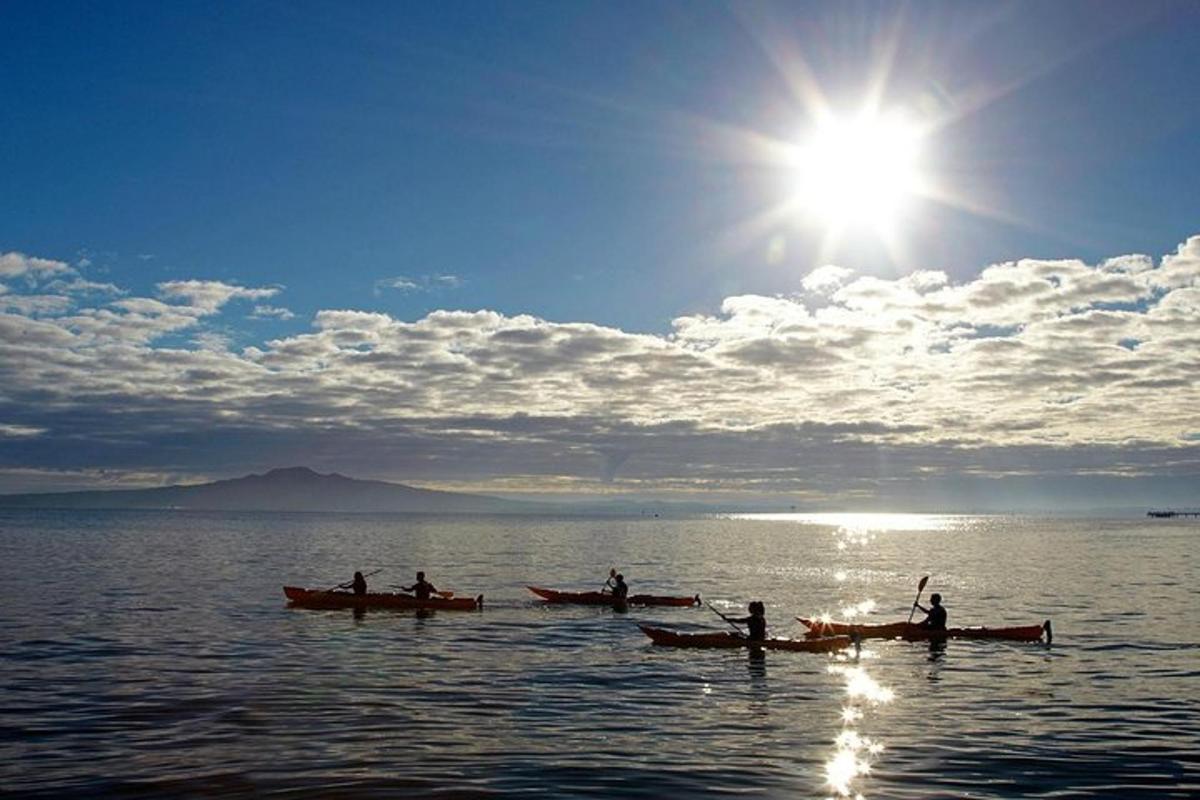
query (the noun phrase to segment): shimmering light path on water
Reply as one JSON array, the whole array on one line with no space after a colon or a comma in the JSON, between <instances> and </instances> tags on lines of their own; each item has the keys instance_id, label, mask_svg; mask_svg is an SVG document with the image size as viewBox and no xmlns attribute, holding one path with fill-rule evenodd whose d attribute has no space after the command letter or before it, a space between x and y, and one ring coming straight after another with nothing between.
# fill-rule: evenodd
<instances>
[{"instance_id":1,"label":"shimmering light path on water","mask_svg":"<svg viewBox=\"0 0 1200 800\"><path fill-rule=\"evenodd\" d=\"M22 795L450 797L546 796L701 797L1191 797L1200 793L1200 608L1196 521L884 516L669 519L563 519L249 514L0 512L0 787ZM634 592L694 593L739 614L750 599L763 599L775 635L801 635L794 615L828 614L880 621L906 617L921 574L945 597L953 625L1055 622L1054 646L987 641L928 644L869 641L861 657L657 649L635 628L639 620L686 630L721 629L721 621L705 608L636 610L624 616L602 608L543 606L523 589L529 583L584 589L598 587L612 564L625 571ZM326 586L380 566L372 585L406 581L421 567L440 588L488 596L480 613L333 612L287 609L281 584Z\"/></svg>"}]
</instances>

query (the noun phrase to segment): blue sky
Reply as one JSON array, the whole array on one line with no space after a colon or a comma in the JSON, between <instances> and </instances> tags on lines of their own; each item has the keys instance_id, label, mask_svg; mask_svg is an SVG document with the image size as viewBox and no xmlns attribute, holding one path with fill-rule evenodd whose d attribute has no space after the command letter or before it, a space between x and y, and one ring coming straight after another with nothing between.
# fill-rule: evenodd
<instances>
[{"instance_id":1,"label":"blue sky","mask_svg":"<svg viewBox=\"0 0 1200 800\"><path fill-rule=\"evenodd\" d=\"M438 310L498 313L497 331L524 315L551 323L604 326L634 341L681 342L679 319L732 318L728 298L759 297L758 318L773 298L797 298L814 269L832 264L896 288L909 274L943 273L947 287L970 289L989 265L1024 259L1076 259L1089 266L1143 252L1156 264L1200 232L1200 107L1195 102L1200 56L1194 41L1200 10L1190 3L480 3L131 3L12 3L5 5L0 87L7 111L0 132L0 252L62 264L53 270L10 259L5 296L69 297L14 305L10 338L34 323L59 324L77 339L62 347L106 370L126 362L77 338L100 309L150 313L133 298L190 304L184 321L156 322L153 336L134 339L155 364L163 349L220 349L236 355L331 330L314 324L322 311L376 312L413 327ZM962 203L916 197L906 211L895 248L862 231L831 244L827 232L786 213L761 221L791 193L791 170L758 157L755 141L792 142L815 122L812 98L799 89L805 74L835 112L856 109L873 86L885 104L936 120L923 140L923 169ZM248 459L228 448L190 461L114 420L99 399L70 401L76 420L99 414L90 432L45 415L34 388L43 375L0 398L0 465L13 471L0 490L89 484L100 471L134 483L239 472ZM600 402L576 406L543 386L489 408L466 407L452 391L407 375L405 400L387 417L448 436L447 417L506 418L516 408L542 419L602 420L599 426L690 424L706 431L763 431L783 418L738 408L708 420L704 396L661 415ZM588 431L598 469L544 467L509 485L508 454L484 475L462 460L430 474L381 454L359 465L336 448L309 454L293 442L260 449L266 461L292 460L383 477L516 491L558 481L584 492L638 465L642 446L600 442ZM1038 441L995 440L997 446L1132 448L1108 426L1080 424ZM1147 308L1190 282L1146 280L1138 290L1063 309ZM1173 433L1139 432L1139 441L1177 454L1197 432L1180 387ZM700 491L705 482L666 474L660 463L622 491ZM879 421L879 410L824 406L824 423ZM67 451L79 437L108 441L122 431L143 444ZM106 299L64 287L66 276L112 287ZM240 397L215 411L253 417L263 400ZM153 406L167 421L196 411L177 397ZM1195 466L1170 468L1154 467L1187 486ZM750 468L722 450L708 467ZM548 453L572 453L570 439L548 437ZM932 426L925 411L888 424ZM924 435L892 442L919 448L937 439ZM808 298L809 312L848 301ZM761 484L763 494L789 493L795 485ZM476 378L459 389L501 390ZM574 380L594 380L573 362ZM353 325L334 338L366 335ZM759 492L754 481L728 491ZM1041 320L1002 318L1011 327Z\"/></svg>"}]
</instances>

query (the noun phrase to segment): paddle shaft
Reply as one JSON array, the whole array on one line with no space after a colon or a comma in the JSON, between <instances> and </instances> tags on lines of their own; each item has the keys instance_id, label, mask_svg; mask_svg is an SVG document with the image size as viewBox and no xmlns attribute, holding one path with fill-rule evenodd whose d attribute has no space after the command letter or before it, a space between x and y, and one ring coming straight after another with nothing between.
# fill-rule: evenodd
<instances>
[{"instance_id":1,"label":"paddle shaft","mask_svg":"<svg viewBox=\"0 0 1200 800\"><path fill-rule=\"evenodd\" d=\"M746 637L747 635L739 626L718 610L709 603L705 602L705 605L724 620L738 632L741 636Z\"/></svg>"},{"instance_id":2,"label":"paddle shaft","mask_svg":"<svg viewBox=\"0 0 1200 800\"><path fill-rule=\"evenodd\" d=\"M929 576L925 576L919 581L917 594L912 607L910 610L910 615L908 619L908 623L911 623L920 599L922 593L929 579Z\"/></svg>"}]
</instances>

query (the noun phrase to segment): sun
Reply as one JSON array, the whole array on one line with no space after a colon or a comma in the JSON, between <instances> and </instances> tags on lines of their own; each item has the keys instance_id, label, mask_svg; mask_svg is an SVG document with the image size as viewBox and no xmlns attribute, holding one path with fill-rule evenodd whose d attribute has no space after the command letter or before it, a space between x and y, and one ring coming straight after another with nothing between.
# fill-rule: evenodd
<instances>
[{"instance_id":1,"label":"sun","mask_svg":"<svg viewBox=\"0 0 1200 800\"><path fill-rule=\"evenodd\" d=\"M909 201L923 192L921 169L921 130L898 113L863 112L851 117L825 116L795 150L794 164L795 188L794 201L806 219L832 232L854 229L866 229L886 236L892 231L908 207Z\"/></svg>"}]
</instances>

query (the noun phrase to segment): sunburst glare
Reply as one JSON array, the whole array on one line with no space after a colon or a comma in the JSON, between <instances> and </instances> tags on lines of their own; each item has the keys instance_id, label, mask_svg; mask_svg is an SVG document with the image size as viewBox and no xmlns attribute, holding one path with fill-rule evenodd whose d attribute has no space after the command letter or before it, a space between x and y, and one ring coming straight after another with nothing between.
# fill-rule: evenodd
<instances>
[{"instance_id":1,"label":"sunburst glare","mask_svg":"<svg viewBox=\"0 0 1200 800\"><path fill-rule=\"evenodd\" d=\"M807 218L821 225L825 230L864 229L884 235L889 234L911 198L926 190L920 170L922 130L900 113L881 114L868 110L845 119L830 115L821 120L796 150L796 202Z\"/></svg>"}]
</instances>

